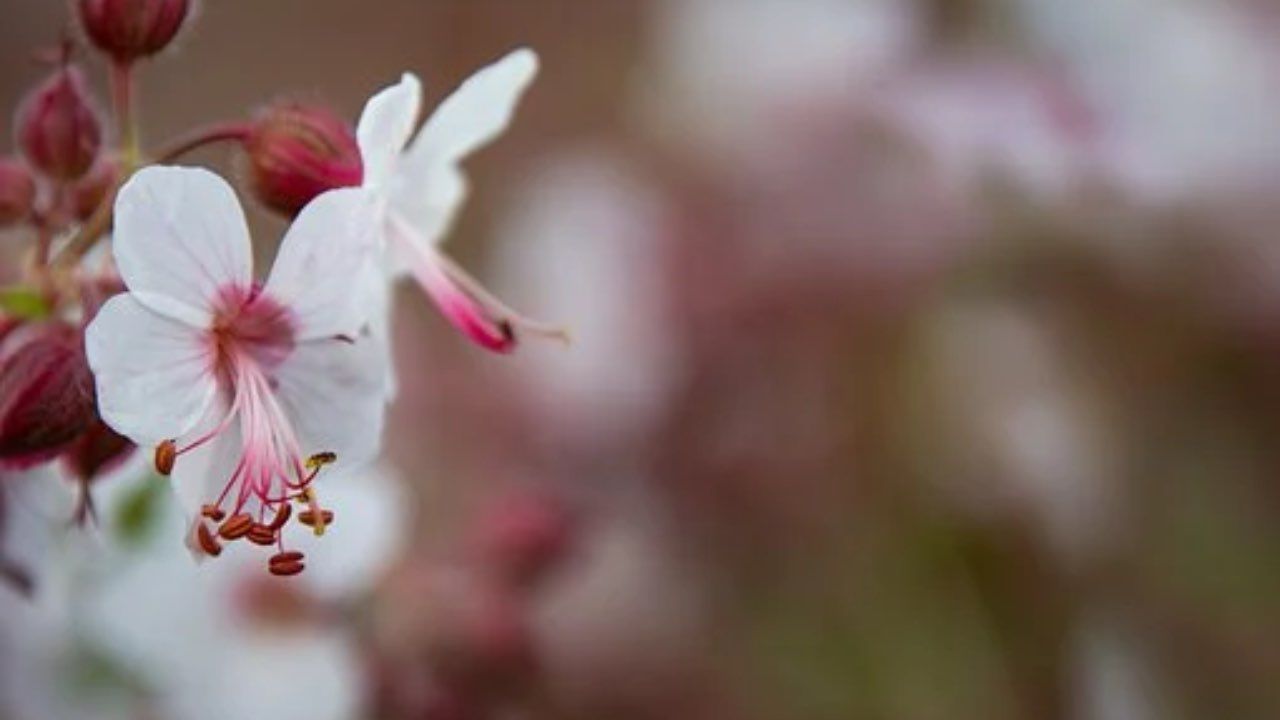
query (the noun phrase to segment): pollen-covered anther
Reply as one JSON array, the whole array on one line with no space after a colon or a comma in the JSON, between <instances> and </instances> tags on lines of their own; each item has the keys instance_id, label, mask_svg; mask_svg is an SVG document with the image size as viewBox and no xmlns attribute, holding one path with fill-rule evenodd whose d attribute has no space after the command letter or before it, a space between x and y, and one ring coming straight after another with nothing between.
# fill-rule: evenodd
<instances>
[{"instance_id":1,"label":"pollen-covered anther","mask_svg":"<svg viewBox=\"0 0 1280 720\"><path fill-rule=\"evenodd\" d=\"M282 577L295 575L301 572L305 567L303 553L296 551L285 551L272 556L269 560L268 567L271 574Z\"/></svg>"},{"instance_id":2,"label":"pollen-covered anther","mask_svg":"<svg viewBox=\"0 0 1280 720\"><path fill-rule=\"evenodd\" d=\"M300 523L309 527L315 527L317 516L315 512L311 510L305 510L298 513L298 519ZM326 526L332 524L334 517L334 513L330 510L325 509L320 511L319 517L320 523Z\"/></svg>"},{"instance_id":3,"label":"pollen-covered anther","mask_svg":"<svg viewBox=\"0 0 1280 720\"><path fill-rule=\"evenodd\" d=\"M328 451L312 454L306 461L306 468L309 470L315 470L327 465L334 463L337 459L336 453Z\"/></svg>"},{"instance_id":4,"label":"pollen-covered anther","mask_svg":"<svg viewBox=\"0 0 1280 720\"><path fill-rule=\"evenodd\" d=\"M206 524L201 522L196 525L196 540L201 550L207 555L212 557L216 557L220 555L222 551L222 546Z\"/></svg>"},{"instance_id":5,"label":"pollen-covered anther","mask_svg":"<svg viewBox=\"0 0 1280 720\"><path fill-rule=\"evenodd\" d=\"M155 447L154 462L156 472L163 476L169 476L173 469L177 456L177 448L174 440L170 439L163 441Z\"/></svg>"},{"instance_id":6,"label":"pollen-covered anther","mask_svg":"<svg viewBox=\"0 0 1280 720\"><path fill-rule=\"evenodd\" d=\"M268 546L274 544L277 539L277 532L268 526L261 524L253 524L244 537L252 543L263 546Z\"/></svg>"},{"instance_id":7,"label":"pollen-covered anther","mask_svg":"<svg viewBox=\"0 0 1280 720\"><path fill-rule=\"evenodd\" d=\"M218 533L223 539L230 540L234 540L242 537L246 535L255 524L250 514L242 513L233 516L222 523L218 529Z\"/></svg>"},{"instance_id":8,"label":"pollen-covered anther","mask_svg":"<svg viewBox=\"0 0 1280 720\"><path fill-rule=\"evenodd\" d=\"M225 512L214 505L210 504L204 504L201 509L201 515L216 523L222 522L225 517Z\"/></svg>"}]
</instances>

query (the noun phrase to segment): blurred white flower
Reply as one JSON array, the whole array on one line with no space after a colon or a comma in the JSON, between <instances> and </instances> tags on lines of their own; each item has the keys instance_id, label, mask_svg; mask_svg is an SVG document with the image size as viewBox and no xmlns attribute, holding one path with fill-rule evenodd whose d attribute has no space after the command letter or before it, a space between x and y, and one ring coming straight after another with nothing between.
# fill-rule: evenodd
<instances>
[{"instance_id":1,"label":"blurred white flower","mask_svg":"<svg viewBox=\"0 0 1280 720\"><path fill-rule=\"evenodd\" d=\"M887 0L667 0L657 4L650 56L656 64L651 73L658 79L639 85L641 108L657 129L687 150L733 163L772 163L762 157L785 149L762 139L786 137L784 129L793 125L795 115L816 104L851 101L877 84L886 71L903 61L919 40L919 22L913 3Z\"/></svg>"},{"instance_id":2,"label":"blurred white flower","mask_svg":"<svg viewBox=\"0 0 1280 720\"><path fill-rule=\"evenodd\" d=\"M889 118L920 142L940 165L939 170L954 182L972 187L992 174L1015 184L1039 200L1053 200L1068 194L1098 169L1097 134L1092 111L1063 79L1044 69L1013 60L952 58L913 66L887 86L882 101Z\"/></svg>"},{"instance_id":3,"label":"blurred white flower","mask_svg":"<svg viewBox=\"0 0 1280 720\"><path fill-rule=\"evenodd\" d=\"M230 548L224 562L196 566L174 540L184 534L187 520L170 493L159 491L155 477L140 477L137 465L100 484L101 536L68 528L64 518L74 496L51 472L23 486L17 532L22 560L37 569L37 594L29 601L4 596L0 664L6 669L0 708L20 718L134 718L150 713L175 720L207 720L235 716L338 720L358 717L369 692L351 626L338 616L378 582L404 549L406 521L403 491L396 477L377 469L336 482L331 497L338 519L329 530L338 542L321 544L305 536L296 540L309 554L310 571L296 578L276 579L258 572L251 553ZM93 687L73 684L77 666L99 674Z\"/></svg>"},{"instance_id":4,"label":"blurred white flower","mask_svg":"<svg viewBox=\"0 0 1280 720\"><path fill-rule=\"evenodd\" d=\"M1280 60L1273 41L1274 29L1236 2L1213 0L1080 0L1066 3L1055 0L1020 0L1023 16L1037 37L1058 53L1100 115L1110 167L1116 178L1140 199L1161 202L1187 199L1201 193L1272 176L1280 167L1280 147L1274 141L1274 122L1280 111Z\"/></svg>"},{"instance_id":5,"label":"blurred white flower","mask_svg":"<svg viewBox=\"0 0 1280 720\"><path fill-rule=\"evenodd\" d=\"M138 173L121 191L116 206L115 258L128 292L110 299L87 328L86 349L96 380L103 421L141 446L155 446L158 469L173 472L175 490L193 516L192 547L208 555L220 554L221 544L205 520L226 521L216 533L226 540L246 536L258 544L279 546L280 519L288 520L290 500L306 500L311 508L299 516L321 532L325 523L311 484L321 467L338 459L348 468L370 460L378 450L383 413L380 344L357 339L365 319L344 278L371 260L371 207L359 189L334 191L314 200L299 216L284 239L270 277L259 287L252 275L250 241L242 212L231 188L217 176L199 169L149 168ZM272 559L271 571L285 574L302 570L297 557L282 553Z\"/></svg>"},{"instance_id":6,"label":"blurred white flower","mask_svg":"<svg viewBox=\"0 0 1280 720\"><path fill-rule=\"evenodd\" d=\"M1031 514L1045 533L1045 540L1069 562L1087 559L1115 536L1118 509L1116 440L1100 404L1083 378L1073 375L1064 356L1063 340L1046 327L1045 321L1013 305L988 300L958 307L940 316L929 337L925 354L931 368L919 387L940 394L929 407L946 409L928 419L938 424L943 451L923 461L942 463L934 475L948 480L944 488L959 505L978 516Z\"/></svg>"},{"instance_id":7,"label":"blurred white flower","mask_svg":"<svg viewBox=\"0 0 1280 720\"><path fill-rule=\"evenodd\" d=\"M547 426L573 436L586 435L590 443L609 442L643 428L662 406L673 375L676 356L664 305L669 295L662 286L662 244L674 232L662 192L613 154L585 151L550 163L527 179L499 230L498 272L523 302L546 310L578 330L573 353L531 350L524 356L539 379L528 386L554 421Z\"/></svg>"},{"instance_id":8,"label":"blurred white flower","mask_svg":"<svg viewBox=\"0 0 1280 720\"><path fill-rule=\"evenodd\" d=\"M459 164L467 155L494 140L509 124L517 102L537 72L538 58L531 50L522 48L478 71L440 105L411 140L421 108L421 85L416 75L406 73L398 84L384 89L369 100L358 123L357 136L364 165L364 187L378 198L380 236L386 251L386 269L394 277L410 272L451 323L479 346L506 353L515 347L517 330L563 337L562 331L524 318L499 302L438 249L467 193L467 183ZM376 304L387 304L388 289L380 271L366 279L366 292Z\"/></svg>"}]
</instances>

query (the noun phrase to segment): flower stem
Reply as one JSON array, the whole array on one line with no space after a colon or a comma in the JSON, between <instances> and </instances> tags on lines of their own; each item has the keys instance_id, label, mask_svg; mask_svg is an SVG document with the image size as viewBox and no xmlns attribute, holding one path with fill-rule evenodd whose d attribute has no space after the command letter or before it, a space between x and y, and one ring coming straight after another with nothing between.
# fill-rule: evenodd
<instances>
[{"instance_id":1,"label":"flower stem","mask_svg":"<svg viewBox=\"0 0 1280 720\"><path fill-rule=\"evenodd\" d=\"M159 149L156 153L154 161L161 164L172 162L192 151L205 146L225 141L244 142L250 133L250 126L246 123L228 122L219 124L213 124L198 128L172 141Z\"/></svg>"},{"instance_id":2,"label":"flower stem","mask_svg":"<svg viewBox=\"0 0 1280 720\"><path fill-rule=\"evenodd\" d=\"M110 81L115 119L121 135L121 155L123 175L127 176L140 165L141 155L138 122L135 104L134 65L128 62L116 62L111 65Z\"/></svg>"},{"instance_id":3,"label":"flower stem","mask_svg":"<svg viewBox=\"0 0 1280 720\"><path fill-rule=\"evenodd\" d=\"M133 172L146 163L139 153L132 163L128 160L128 150L124 149L122 159L122 172L117 184L110 189L92 215L81 227L79 231L53 260L53 265L68 268L80 259L106 231L111 222L116 194ZM223 141L242 141L250 131L247 124L229 122L209 125L192 131L166 144L158 151L155 162L164 163L172 162L187 153L201 147Z\"/></svg>"}]
</instances>

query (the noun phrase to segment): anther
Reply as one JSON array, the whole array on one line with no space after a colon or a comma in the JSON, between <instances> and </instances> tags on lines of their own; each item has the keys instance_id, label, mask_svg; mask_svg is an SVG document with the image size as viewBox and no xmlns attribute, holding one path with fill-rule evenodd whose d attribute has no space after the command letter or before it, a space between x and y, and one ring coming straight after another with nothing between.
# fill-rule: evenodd
<instances>
[{"instance_id":1,"label":"anther","mask_svg":"<svg viewBox=\"0 0 1280 720\"><path fill-rule=\"evenodd\" d=\"M278 576L291 576L300 573L306 567L302 561L304 557L302 553L297 551L285 551L272 556L269 560L268 564L268 568L271 574Z\"/></svg>"},{"instance_id":2,"label":"anther","mask_svg":"<svg viewBox=\"0 0 1280 720\"><path fill-rule=\"evenodd\" d=\"M163 476L169 476L173 469L177 456L177 450L175 441L171 439L162 441L156 448L154 455L154 463L157 473Z\"/></svg>"},{"instance_id":3,"label":"anther","mask_svg":"<svg viewBox=\"0 0 1280 720\"><path fill-rule=\"evenodd\" d=\"M220 555L222 548L220 544L208 527L202 522L196 525L196 538L201 550L211 557L216 557Z\"/></svg>"},{"instance_id":4,"label":"anther","mask_svg":"<svg viewBox=\"0 0 1280 720\"><path fill-rule=\"evenodd\" d=\"M254 524L244 536L252 543L263 546L268 546L274 544L277 538L276 531L266 525L258 524Z\"/></svg>"},{"instance_id":5,"label":"anther","mask_svg":"<svg viewBox=\"0 0 1280 720\"><path fill-rule=\"evenodd\" d=\"M276 531L280 530L287 522L292 514L292 507L286 503L282 503L276 515L272 521L268 526L271 530Z\"/></svg>"},{"instance_id":6,"label":"anther","mask_svg":"<svg viewBox=\"0 0 1280 720\"><path fill-rule=\"evenodd\" d=\"M306 469L313 470L324 466L336 462L338 456L333 452L326 451L314 454L309 457L306 462Z\"/></svg>"},{"instance_id":7,"label":"anther","mask_svg":"<svg viewBox=\"0 0 1280 720\"><path fill-rule=\"evenodd\" d=\"M298 515L299 522L309 527L315 527L317 517L315 511L311 510L302 510ZM330 510L325 509L320 511L320 521L323 526L327 526L333 523L334 513Z\"/></svg>"},{"instance_id":8,"label":"anther","mask_svg":"<svg viewBox=\"0 0 1280 720\"><path fill-rule=\"evenodd\" d=\"M248 533L254 524L252 517L248 514L243 513L233 516L224 522L218 529L218 533L223 539L232 540L242 537Z\"/></svg>"},{"instance_id":9,"label":"anther","mask_svg":"<svg viewBox=\"0 0 1280 720\"><path fill-rule=\"evenodd\" d=\"M204 504L201 509L201 513L204 517L209 519L216 523L222 521L225 517L225 512L216 506L211 504Z\"/></svg>"}]
</instances>

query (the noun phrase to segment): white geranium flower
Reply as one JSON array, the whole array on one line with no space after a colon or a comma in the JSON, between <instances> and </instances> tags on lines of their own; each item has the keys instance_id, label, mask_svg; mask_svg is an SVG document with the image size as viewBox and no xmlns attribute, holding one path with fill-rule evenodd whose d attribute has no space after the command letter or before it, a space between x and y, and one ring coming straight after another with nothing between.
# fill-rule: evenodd
<instances>
[{"instance_id":1,"label":"white geranium flower","mask_svg":"<svg viewBox=\"0 0 1280 720\"><path fill-rule=\"evenodd\" d=\"M421 81L407 72L398 83L379 92L369 100L358 123L357 136L364 167L364 188L374 195L380 214L380 233L387 258L386 269L393 278L407 272L413 276L453 325L481 346L497 352L508 352L514 348L518 330L563 338L563 331L522 317L497 300L437 249L467 194L467 183L459 164L468 154L493 140L509 125L516 103L537 72L538 58L530 49L519 49L473 75L440 105L411 140L421 108ZM369 295L386 303L386 280L381 277L369 278Z\"/></svg>"},{"instance_id":2,"label":"white geranium flower","mask_svg":"<svg viewBox=\"0 0 1280 720\"><path fill-rule=\"evenodd\" d=\"M128 292L109 300L87 329L86 344L103 420L141 446L156 446L157 470L171 474L180 500L194 516L188 541L194 551L216 557L223 541L241 538L278 548L269 565L274 574L291 575L303 569L301 553L284 551L280 530L291 515L290 500L309 503L298 519L321 533L330 514L318 506L312 484L321 467L337 460L348 468L373 458L379 445L383 410L381 345L358 337L365 318L347 279L368 263L373 245L373 207L360 189L338 190L322 195L305 208L285 236L269 278L261 285L253 277L250 239L243 214L231 188L217 176L200 169L158 167L141 170L123 187L116 202L114 255Z\"/></svg>"}]
</instances>

